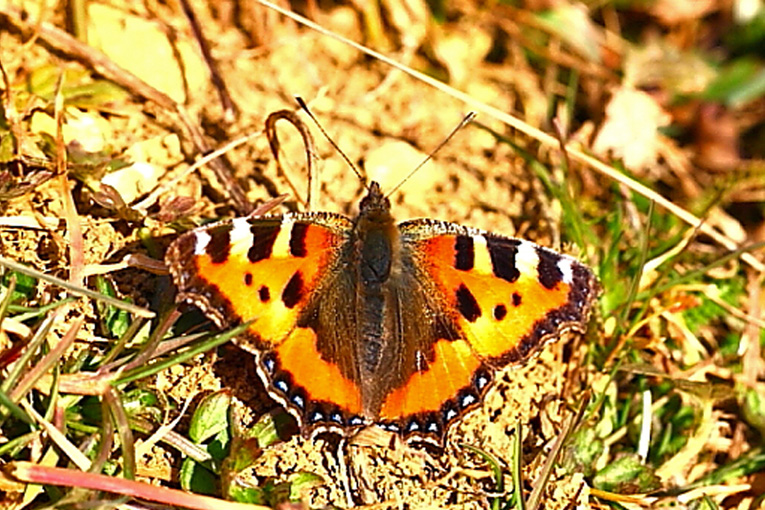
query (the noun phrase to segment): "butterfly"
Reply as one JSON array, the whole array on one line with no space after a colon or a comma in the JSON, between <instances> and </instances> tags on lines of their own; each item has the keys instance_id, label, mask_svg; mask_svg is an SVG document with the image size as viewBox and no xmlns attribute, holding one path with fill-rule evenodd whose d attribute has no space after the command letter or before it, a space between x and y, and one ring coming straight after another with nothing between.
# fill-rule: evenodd
<instances>
[{"instance_id":1,"label":"butterfly","mask_svg":"<svg viewBox=\"0 0 765 510\"><path fill-rule=\"evenodd\" d=\"M423 441L443 446L448 429L468 412L480 405L500 369L525 362L545 344L569 331L584 332L599 287L592 271L575 259L526 241L434 219L418 219L395 224L390 203L377 182L371 182L355 218L327 212L310 212L236 219L201 227L181 235L170 245L165 258L178 290L178 300L195 304L221 328L250 323L234 343L254 355L258 374L269 394L295 417L307 435L328 431L348 435L373 424L413 442Z\"/></svg>"}]
</instances>

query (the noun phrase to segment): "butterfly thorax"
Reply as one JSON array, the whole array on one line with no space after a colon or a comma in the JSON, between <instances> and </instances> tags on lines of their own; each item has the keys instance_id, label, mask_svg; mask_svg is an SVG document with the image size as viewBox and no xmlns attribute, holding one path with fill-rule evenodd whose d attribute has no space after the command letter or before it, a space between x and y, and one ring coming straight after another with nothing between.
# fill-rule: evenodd
<instances>
[{"instance_id":1,"label":"butterfly thorax","mask_svg":"<svg viewBox=\"0 0 765 510\"><path fill-rule=\"evenodd\" d=\"M380 286L384 285L390 276L394 255L394 246L398 244L398 232L390 211L390 200L382 194L378 183L372 182L367 195L361 202L359 214L357 218L354 233L356 245L356 256L359 263L359 287L374 292Z\"/></svg>"}]
</instances>

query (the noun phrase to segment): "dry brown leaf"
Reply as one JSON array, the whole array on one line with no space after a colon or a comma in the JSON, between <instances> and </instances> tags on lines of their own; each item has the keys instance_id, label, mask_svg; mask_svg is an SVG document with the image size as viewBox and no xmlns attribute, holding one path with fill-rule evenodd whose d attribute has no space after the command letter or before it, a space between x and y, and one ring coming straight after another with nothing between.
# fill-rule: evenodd
<instances>
[{"instance_id":1,"label":"dry brown leaf","mask_svg":"<svg viewBox=\"0 0 765 510\"><path fill-rule=\"evenodd\" d=\"M113 138L113 130L107 119L97 114L91 114L72 107L67 107L65 115L65 121L61 128L63 139L65 144L77 143L79 148L85 151L94 153L104 150L108 140ZM52 137L56 136L57 128L55 119L43 111L35 111L31 118L30 131L34 133L44 133Z\"/></svg>"},{"instance_id":2,"label":"dry brown leaf","mask_svg":"<svg viewBox=\"0 0 765 510\"><path fill-rule=\"evenodd\" d=\"M602 29L591 19L588 7L582 3L575 2L573 3L560 3L551 10L538 16L540 22L569 45L577 53L591 62L600 62L601 46L605 40Z\"/></svg>"},{"instance_id":3,"label":"dry brown leaf","mask_svg":"<svg viewBox=\"0 0 765 510\"><path fill-rule=\"evenodd\" d=\"M698 154L695 159L699 164L710 170L723 171L736 170L740 165L739 148L739 142L740 136L739 125L733 113L720 105L705 103L699 108L696 126L696 143L698 150Z\"/></svg>"},{"instance_id":4,"label":"dry brown leaf","mask_svg":"<svg viewBox=\"0 0 765 510\"><path fill-rule=\"evenodd\" d=\"M112 187L117 191L124 201L128 203L133 201L156 186L164 170L145 162L136 162L104 176L101 182Z\"/></svg>"},{"instance_id":5,"label":"dry brown leaf","mask_svg":"<svg viewBox=\"0 0 765 510\"><path fill-rule=\"evenodd\" d=\"M593 150L601 156L610 153L613 157L622 158L627 167L634 170L643 170L656 165L659 155L660 144L659 140L660 136L658 129L670 123L670 116L651 96L644 92L628 87L620 87L614 93L606 108L606 119L593 144Z\"/></svg>"},{"instance_id":6,"label":"dry brown leaf","mask_svg":"<svg viewBox=\"0 0 765 510\"><path fill-rule=\"evenodd\" d=\"M687 95L702 92L716 76L715 70L699 55L693 52L681 50L665 41L656 38L649 40L646 44L632 48L628 51L624 61L624 83L637 88L649 87L656 88L675 94Z\"/></svg>"},{"instance_id":7,"label":"dry brown leaf","mask_svg":"<svg viewBox=\"0 0 765 510\"><path fill-rule=\"evenodd\" d=\"M407 47L418 47L427 35L427 27L429 23L430 16L430 12L426 3L424 0L384 0L382 3L387 14L389 21L397 30L404 46Z\"/></svg>"}]
</instances>

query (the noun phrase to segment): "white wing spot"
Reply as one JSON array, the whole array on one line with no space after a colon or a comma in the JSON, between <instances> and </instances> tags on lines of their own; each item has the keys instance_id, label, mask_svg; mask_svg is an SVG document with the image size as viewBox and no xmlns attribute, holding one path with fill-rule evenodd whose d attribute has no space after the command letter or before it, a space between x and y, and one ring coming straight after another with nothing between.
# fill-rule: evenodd
<instances>
[{"instance_id":1,"label":"white wing spot","mask_svg":"<svg viewBox=\"0 0 765 510\"><path fill-rule=\"evenodd\" d=\"M562 280L565 284L571 285L573 281L573 275L572 260L565 256L560 259L558 263L558 268L562 274Z\"/></svg>"},{"instance_id":2,"label":"white wing spot","mask_svg":"<svg viewBox=\"0 0 765 510\"><path fill-rule=\"evenodd\" d=\"M473 236L474 248L474 270L480 274L493 275L493 268L490 255L487 244L486 236L478 234Z\"/></svg>"},{"instance_id":3,"label":"white wing spot","mask_svg":"<svg viewBox=\"0 0 765 510\"><path fill-rule=\"evenodd\" d=\"M476 397L471 394L468 394L464 395L460 402L461 406L464 408L469 406L475 403L476 401Z\"/></svg>"},{"instance_id":4,"label":"white wing spot","mask_svg":"<svg viewBox=\"0 0 765 510\"><path fill-rule=\"evenodd\" d=\"M194 254L198 256L205 254L207 246L211 240L211 236L207 232L201 231L195 234L196 241L194 247Z\"/></svg>"},{"instance_id":5,"label":"white wing spot","mask_svg":"<svg viewBox=\"0 0 765 510\"><path fill-rule=\"evenodd\" d=\"M427 362L426 358L424 354L421 350L417 350L416 352L415 350L415 364L418 370L419 371L426 367L427 366Z\"/></svg>"},{"instance_id":6,"label":"white wing spot","mask_svg":"<svg viewBox=\"0 0 765 510\"><path fill-rule=\"evenodd\" d=\"M537 246L530 242L526 241L522 241L518 246L515 260L518 271L523 275L531 275L535 277L537 276L539 262L539 258L537 252Z\"/></svg>"},{"instance_id":7,"label":"white wing spot","mask_svg":"<svg viewBox=\"0 0 765 510\"><path fill-rule=\"evenodd\" d=\"M245 217L232 219L232 228L230 234L230 242L232 245L242 241L249 242L252 240L252 234L250 230L250 224Z\"/></svg>"}]
</instances>

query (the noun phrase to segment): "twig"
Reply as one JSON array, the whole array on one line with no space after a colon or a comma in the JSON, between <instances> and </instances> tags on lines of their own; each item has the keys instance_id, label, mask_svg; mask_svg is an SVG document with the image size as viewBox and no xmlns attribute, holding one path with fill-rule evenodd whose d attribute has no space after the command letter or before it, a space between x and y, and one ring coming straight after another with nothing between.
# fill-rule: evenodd
<instances>
[{"instance_id":1,"label":"twig","mask_svg":"<svg viewBox=\"0 0 765 510\"><path fill-rule=\"evenodd\" d=\"M134 209L144 213L167 191L175 186L189 175L205 164L211 164L212 160L220 157L230 150L238 146L247 142L251 139L261 135L263 131L259 131L238 138L227 143L223 146L211 152L207 153L190 166L168 181L157 186L143 199L132 207ZM270 193L270 188L266 186Z\"/></svg>"},{"instance_id":2,"label":"twig","mask_svg":"<svg viewBox=\"0 0 765 510\"><path fill-rule=\"evenodd\" d=\"M54 104L54 114L56 122L56 171L59 183L68 233L70 266L69 277L69 282L74 285L82 285L83 281L82 273L84 265L84 241L81 221L73 199L68 179L66 146L63 139L63 117L64 113L63 98L61 92L65 76L62 72L57 83Z\"/></svg>"},{"instance_id":3,"label":"twig","mask_svg":"<svg viewBox=\"0 0 765 510\"><path fill-rule=\"evenodd\" d=\"M214 58L192 6L188 0L180 0L180 4L192 30L192 32L199 45L204 60L207 65L211 75L212 82L218 93L223 109L223 120L227 125L234 121L239 114L239 111L230 94L219 70L218 65Z\"/></svg>"},{"instance_id":4,"label":"twig","mask_svg":"<svg viewBox=\"0 0 765 510\"><path fill-rule=\"evenodd\" d=\"M740 311L746 316L750 316L759 322L748 321L744 334L742 335L739 353L742 359L742 379L749 387L755 387L765 367L761 354L760 340L762 329L762 304L761 295L763 282L765 275L750 270L747 275L748 308L747 312Z\"/></svg>"},{"instance_id":5,"label":"twig","mask_svg":"<svg viewBox=\"0 0 765 510\"><path fill-rule=\"evenodd\" d=\"M265 128L265 132L273 155L279 171L286 180L297 200L303 203L307 210L314 210L314 203L316 196L314 188L314 184L318 184L318 178L314 180L316 168L315 162L317 158L313 139L308 128L295 112L291 110L280 110L270 114L266 119ZM279 150L280 146L276 130L276 123L282 119L287 121L295 127L301 135L305 147L308 181L307 199L303 201L300 194L290 178L284 170L279 155Z\"/></svg>"},{"instance_id":6,"label":"twig","mask_svg":"<svg viewBox=\"0 0 765 510\"><path fill-rule=\"evenodd\" d=\"M73 343L84 321L83 317L78 317L59 341L32 369L27 371L22 379L9 394L10 397L13 402L19 402L34 386L36 381L45 373L58 362L65 352Z\"/></svg>"}]
</instances>

